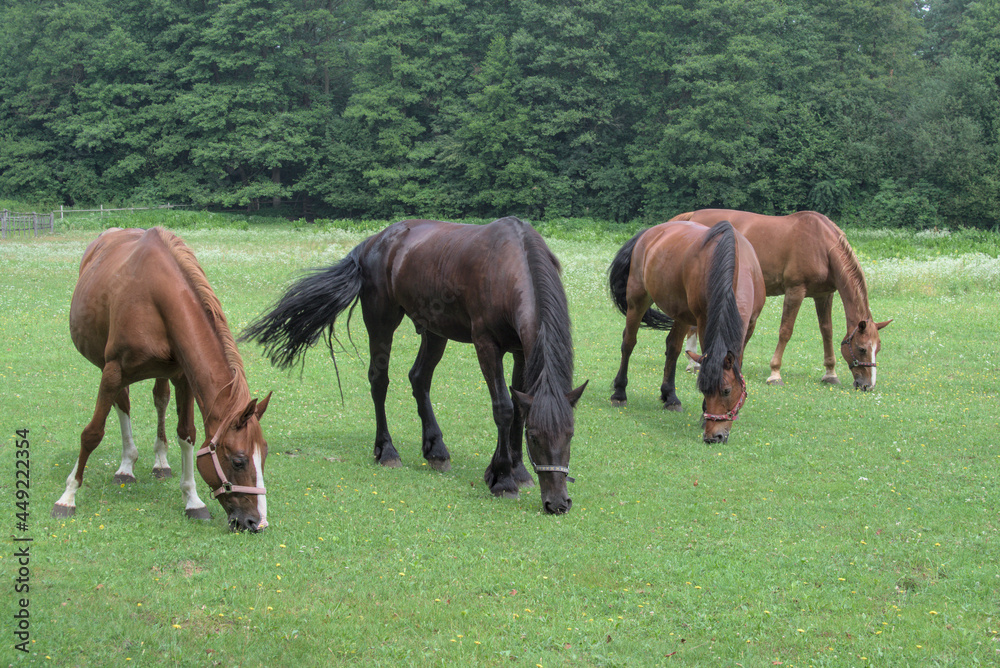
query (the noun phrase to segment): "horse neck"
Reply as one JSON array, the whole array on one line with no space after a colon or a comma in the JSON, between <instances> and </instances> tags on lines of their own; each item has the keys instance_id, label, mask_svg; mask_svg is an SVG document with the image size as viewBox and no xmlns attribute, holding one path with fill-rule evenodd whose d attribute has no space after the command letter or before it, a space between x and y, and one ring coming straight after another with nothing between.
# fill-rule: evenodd
<instances>
[{"instance_id":1,"label":"horse neck","mask_svg":"<svg viewBox=\"0 0 1000 668\"><path fill-rule=\"evenodd\" d=\"M854 253L841 233L838 238L839 243L830 251L831 267L835 285L843 304L848 330L852 330L860 321L872 318L867 292L865 277Z\"/></svg>"},{"instance_id":2,"label":"horse neck","mask_svg":"<svg viewBox=\"0 0 1000 668\"><path fill-rule=\"evenodd\" d=\"M234 411L242 408L249 400L249 392L241 358L219 302L193 253L179 238L160 228L154 228L158 233L179 274L180 290L170 290L171 297L158 300L166 322L173 352L181 366L202 414L206 432L211 436L222 422L231 418Z\"/></svg>"},{"instance_id":3,"label":"horse neck","mask_svg":"<svg viewBox=\"0 0 1000 668\"><path fill-rule=\"evenodd\" d=\"M249 393L242 368L235 368L231 360L227 359L224 345L207 315L201 310L175 322L182 323L169 333L174 341L174 352L192 389L192 392L202 414L206 436L213 436L218 427L249 401Z\"/></svg>"}]
</instances>

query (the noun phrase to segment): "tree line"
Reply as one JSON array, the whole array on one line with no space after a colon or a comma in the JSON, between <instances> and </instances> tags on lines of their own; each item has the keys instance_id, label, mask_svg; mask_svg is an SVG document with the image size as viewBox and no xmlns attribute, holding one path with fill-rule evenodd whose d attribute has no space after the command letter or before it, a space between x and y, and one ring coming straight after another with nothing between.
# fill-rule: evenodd
<instances>
[{"instance_id":1,"label":"tree line","mask_svg":"<svg viewBox=\"0 0 1000 668\"><path fill-rule=\"evenodd\" d=\"M394 218L402 216L485 217L513 214L538 219L573 216L615 220L660 220L693 208L727 207L773 214L813 208L844 222L905 226L959 225L992 228L1000 224L1000 0L262 0L9 0L0 7L0 196L60 204L188 202L233 208L305 201L332 216Z\"/></svg>"}]
</instances>

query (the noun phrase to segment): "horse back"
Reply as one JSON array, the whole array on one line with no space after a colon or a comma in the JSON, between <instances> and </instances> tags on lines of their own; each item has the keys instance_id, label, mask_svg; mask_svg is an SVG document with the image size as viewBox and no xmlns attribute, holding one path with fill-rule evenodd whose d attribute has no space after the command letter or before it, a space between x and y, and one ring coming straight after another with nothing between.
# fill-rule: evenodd
<instances>
[{"instance_id":1,"label":"horse back","mask_svg":"<svg viewBox=\"0 0 1000 668\"><path fill-rule=\"evenodd\" d=\"M368 253L369 275L377 271L377 280L389 301L399 305L420 330L427 329L453 340L471 342L475 336L485 332L513 347L520 347L521 324L527 319L534 319L534 302L524 297L533 294L531 271L525 248L525 236L538 234L530 226L516 219L502 219L483 226L425 220L405 220L388 227L372 247L374 254ZM538 241L548 251L539 235Z\"/></svg>"},{"instance_id":2,"label":"horse back","mask_svg":"<svg viewBox=\"0 0 1000 668\"><path fill-rule=\"evenodd\" d=\"M704 209L675 216L674 220L692 220L708 226L713 226L724 220L729 220L735 229L745 236L756 252L763 274L768 295L779 295L796 286L805 286L808 296L832 292L835 288L831 265L831 254L838 249L840 229L824 215L813 211L802 211L783 216L769 216L750 212L726 209Z\"/></svg>"},{"instance_id":3,"label":"horse back","mask_svg":"<svg viewBox=\"0 0 1000 668\"><path fill-rule=\"evenodd\" d=\"M639 238L634 249L629 281L629 291L639 294L644 290L662 311L679 322L693 324L699 313L703 313L707 307L707 297L703 278L710 262L710 254L701 252L707 229L704 225L688 221L670 221L650 228Z\"/></svg>"},{"instance_id":4,"label":"horse back","mask_svg":"<svg viewBox=\"0 0 1000 668\"><path fill-rule=\"evenodd\" d=\"M98 367L103 367L109 359L117 359L127 352L133 363L150 359L169 360L171 356L161 299L166 288L176 290L187 283L164 242L160 230L122 229L114 228L104 232L88 246L81 261L80 273L70 304L70 331L73 342L82 355Z\"/></svg>"}]
</instances>

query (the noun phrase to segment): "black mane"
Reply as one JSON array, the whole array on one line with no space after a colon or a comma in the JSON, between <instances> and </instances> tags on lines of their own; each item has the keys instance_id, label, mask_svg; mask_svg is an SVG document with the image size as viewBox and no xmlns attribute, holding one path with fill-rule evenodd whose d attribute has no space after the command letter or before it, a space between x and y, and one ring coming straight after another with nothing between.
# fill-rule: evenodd
<instances>
[{"instance_id":1,"label":"black mane","mask_svg":"<svg viewBox=\"0 0 1000 668\"><path fill-rule=\"evenodd\" d=\"M733 290L733 283L736 266L736 242L734 229L727 220L710 229L704 241L705 245L718 238L712 257L708 290L708 317L703 348L704 359L698 378L698 389L707 394L719 391L722 383L723 362L728 354L732 354L735 374L740 374L739 362L740 352L743 347L744 328Z\"/></svg>"},{"instance_id":2,"label":"black mane","mask_svg":"<svg viewBox=\"0 0 1000 668\"><path fill-rule=\"evenodd\" d=\"M531 350L527 352L524 375L525 391L536 398L553 395L563 398L572 388L573 362L573 351L570 320L566 295L560 277L561 268L558 260L535 230L526 224L522 238L534 287L534 295L539 327L536 340ZM569 405L564 400L550 403L552 407L559 406L566 410L566 415L552 415L553 422L563 423L573 418ZM538 413L542 408L536 401L533 407L533 422L544 417Z\"/></svg>"}]
</instances>

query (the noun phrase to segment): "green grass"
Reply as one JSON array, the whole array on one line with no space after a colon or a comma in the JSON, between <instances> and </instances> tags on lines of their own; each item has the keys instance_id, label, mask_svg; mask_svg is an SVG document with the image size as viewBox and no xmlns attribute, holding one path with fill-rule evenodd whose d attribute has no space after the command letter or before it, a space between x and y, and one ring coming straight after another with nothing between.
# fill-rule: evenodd
<instances>
[{"instance_id":1,"label":"green grass","mask_svg":"<svg viewBox=\"0 0 1000 668\"><path fill-rule=\"evenodd\" d=\"M821 385L821 345L811 307L803 309L782 369L785 388L764 385L777 335L780 301L769 300L745 359L749 398L726 446L700 442L699 396L690 375L678 379L684 413L664 413L656 401L662 370L662 336L643 330L631 366L628 409L612 409L608 401L624 321L607 299L603 271L630 229L588 233L568 223L542 227L561 260L574 323L577 382L592 381L576 410L571 513L558 517L542 515L537 489L514 501L493 499L481 480L496 441L488 397L471 345L450 344L431 393L453 460L447 475L430 470L419 455L419 423L405 377L419 340L406 322L396 333L387 411L404 467L387 471L370 463L374 431L365 352L337 355L346 402L341 404L332 363L323 348L311 351L302 374L275 371L252 345L242 346L252 392L276 391L263 424L271 450L266 470L271 528L259 535L228 534L218 505L210 523L185 520L176 479L158 482L149 476L154 422L150 382L132 388L134 428L140 449L139 482L126 488L110 482L121 455L117 423L110 419L104 442L91 459L74 519L47 517L77 454L80 430L90 417L99 373L76 352L68 338L68 308L80 256L95 232L74 229L37 240L0 243L4 277L0 283L0 483L11 534L31 536L31 653L13 652L15 545L9 540L0 556L6 591L4 660L19 665L320 665L631 666L635 665L944 666L995 665L1000 658L1000 533L997 292L1000 276L996 237L981 235L937 256L917 234L893 235L885 247L876 230L847 231L866 267L875 319L896 318L883 333L877 389L868 393ZM259 225L228 218L221 227L188 213L160 214L154 223L176 226L201 259L237 333L276 298L297 271L336 260L365 235L343 223ZM31 429L31 519L27 535L14 530L14 433ZM363 325L357 316L351 329L359 350L367 350ZM115 221L115 225L152 225L149 215ZM839 301L834 312L837 337L845 327ZM974 256L976 277L964 278Z\"/></svg>"}]
</instances>

